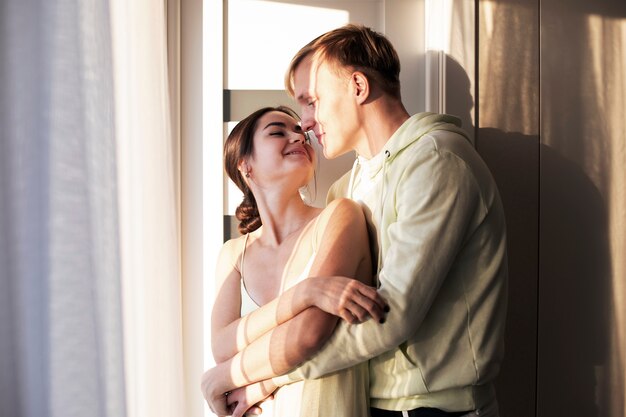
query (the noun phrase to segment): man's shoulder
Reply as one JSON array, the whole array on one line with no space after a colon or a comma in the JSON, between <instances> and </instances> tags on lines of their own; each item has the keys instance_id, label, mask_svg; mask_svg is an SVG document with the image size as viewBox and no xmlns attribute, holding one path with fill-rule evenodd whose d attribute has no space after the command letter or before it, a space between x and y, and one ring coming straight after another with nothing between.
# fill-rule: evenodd
<instances>
[{"instance_id":1,"label":"man's shoulder","mask_svg":"<svg viewBox=\"0 0 626 417\"><path fill-rule=\"evenodd\" d=\"M409 144L393 158L395 163L395 168L408 169L411 167L418 167L422 165L427 161L446 164L449 160L446 156L454 155L460 159L465 160L469 155L476 154L476 150L470 141L464 136L456 132L444 130L434 130L423 135L417 140Z\"/></svg>"},{"instance_id":2,"label":"man's shoulder","mask_svg":"<svg viewBox=\"0 0 626 417\"><path fill-rule=\"evenodd\" d=\"M459 146L464 147L474 148L469 139L457 132L443 129L433 130L425 134L418 140L407 146L407 149L412 149L416 151L427 149L434 149L449 148Z\"/></svg>"}]
</instances>

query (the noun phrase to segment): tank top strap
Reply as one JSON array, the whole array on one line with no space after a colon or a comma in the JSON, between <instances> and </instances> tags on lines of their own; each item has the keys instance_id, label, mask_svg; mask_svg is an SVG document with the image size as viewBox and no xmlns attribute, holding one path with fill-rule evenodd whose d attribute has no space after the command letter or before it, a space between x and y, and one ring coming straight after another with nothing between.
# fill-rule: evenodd
<instances>
[{"instance_id":1,"label":"tank top strap","mask_svg":"<svg viewBox=\"0 0 626 417\"><path fill-rule=\"evenodd\" d=\"M317 253L317 251L319 247L319 240L318 242L319 234L319 220L321 216L321 213L316 216L316 217L314 221L313 230L313 237L311 240L312 248L311 248L313 253Z\"/></svg>"},{"instance_id":2,"label":"tank top strap","mask_svg":"<svg viewBox=\"0 0 626 417\"><path fill-rule=\"evenodd\" d=\"M244 238L243 241L243 246L240 259L240 263L239 267L240 275L242 282L244 279L244 260L247 247L248 237L249 239L249 233L247 233Z\"/></svg>"},{"instance_id":3,"label":"tank top strap","mask_svg":"<svg viewBox=\"0 0 626 417\"><path fill-rule=\"evenodd\" d=\"M247 245L249 234L246 234L243 240L243 246L242 250L239 264L241 297L241 306L240 311L241 317L253 311L260 306L252 297L248 291L244 277L244 261Z\"/></svg>"}]
</instances>

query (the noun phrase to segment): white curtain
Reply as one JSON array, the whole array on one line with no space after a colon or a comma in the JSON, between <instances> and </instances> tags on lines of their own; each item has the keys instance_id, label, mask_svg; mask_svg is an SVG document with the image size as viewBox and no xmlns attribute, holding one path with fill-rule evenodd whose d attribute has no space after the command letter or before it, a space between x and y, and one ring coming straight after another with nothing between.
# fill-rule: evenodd
<instances>
[{"instance_id":1,"label":"white curtain","mask_svg":"<svg viewBox=\"0 0 626 417\"><path fill-rule=\"evenodd\" d=\"M165 2L149 0L111 0L115 86L116 129L119 169L120 212L124 310L124 339L129 417L183 417L183 379L181 281L179 247L179 230L177 210L178 154L176 143L171 133L167 62L167 33Z\"/></svg>"},{"instance_id":2,"label":"white curtain","mask_svg":"<svg viewBox=\"0 0 626 417\"><path fill-rule=\"evenodd\" d=\"M87 0L4 0L0 2L0 417L183 416L179 245L176 195L177 167L176 139L170 133L165 32L164 2Z\"/></svg>"}]
</instances>

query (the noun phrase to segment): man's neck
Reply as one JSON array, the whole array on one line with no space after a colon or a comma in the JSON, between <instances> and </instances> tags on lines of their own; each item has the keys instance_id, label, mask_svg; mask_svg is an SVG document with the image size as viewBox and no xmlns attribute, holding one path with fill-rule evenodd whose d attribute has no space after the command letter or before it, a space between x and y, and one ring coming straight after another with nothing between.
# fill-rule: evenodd
<instances>
[{"instance_id":1,"label":"man's neck","mask_svg":"<svg viewBox=\"0 0 626 417\"><path fill-rule=\"evenodd\" d=\"M357 145L356 150L359 155L369 159L381 152L388 141L391 137L410 116L404 107L401 102L395 100L377 101L364 106L361 119L363 136Z\"/></svg>"}]
</instances>

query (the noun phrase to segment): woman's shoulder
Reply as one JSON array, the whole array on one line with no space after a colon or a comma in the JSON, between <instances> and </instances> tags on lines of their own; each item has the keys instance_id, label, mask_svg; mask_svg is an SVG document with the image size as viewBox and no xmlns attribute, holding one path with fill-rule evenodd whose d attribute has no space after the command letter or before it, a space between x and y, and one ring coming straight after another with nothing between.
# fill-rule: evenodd
<instances>
[{"instance_id":1,"label":"woman's shoulder","mask_svg":"<svg viewBox=\"0 0 626 417\"><path fill-rule=\"evenodd\" d=\"M244 248L245 243L246 235L243 235L227 240L222 246L220 253L220 258L224 261L228 261L234 265L238 264L237 260L238 260L242 253Z\"/></svg>"},{"instance_id":2,"label":"woman's shoulder","mask_svg":"<svg viewBox=\"0 0 626 417\"><path fill-rule=\"evenodd\" d=\"M225 249L232 250L238 247L242 247L245 242L247 235L245 234L227 240L223 245L223 249Z\"/></svg>"},{"instance_id":3,"label":"woman's shoulder","mask_svg":"<svg viewBox=\"0 0 626 417\"><path fill-rule=\"evenodd\" d=\"M340 214L354 216L359 216L363 215L363 210L361 205L357 202L351 199L342 197L335 199L328 203L328 204L322 212L321 215L331 216L340 215Z\"/></svg>"},{"instance_id":4,"label":"woman's shoulder","mask_svg":"<svg viewBox=\"0 0 626 417\"><path fill-rule=\"evenodd\" d=\"M356 225L362 225L365 218L363 210L360 204L353 200L346 198L340 198L332 201L323 209L319 216L319 221L322 227L330 226L334 228L350 228Z\"/></svg>"}]
</instances>

